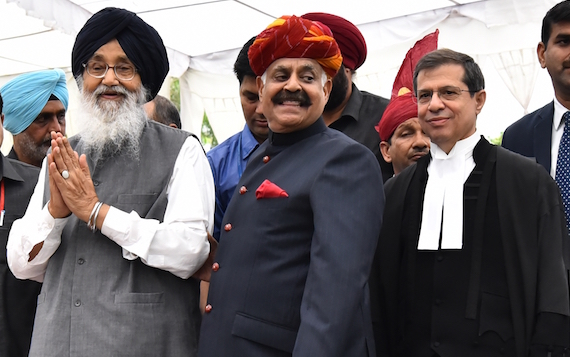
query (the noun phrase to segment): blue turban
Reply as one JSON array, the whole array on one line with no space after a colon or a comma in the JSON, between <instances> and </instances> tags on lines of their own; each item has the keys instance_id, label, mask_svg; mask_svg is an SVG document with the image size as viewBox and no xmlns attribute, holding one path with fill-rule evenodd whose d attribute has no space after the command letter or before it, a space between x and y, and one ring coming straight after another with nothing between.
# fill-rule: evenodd
<instances>
[{"instance_id":1,"label":"blue turban","mask_svg":"<svg viewBox=\"0 0 570 357\"><path fill-rule=\"evenodd\" d=\"M52 95L58 98L67 110L68 106L68 91L66 85L65 73L60 69L54 69L28 73L20 75L7 83L0 89L0 93L3 99L4 105L3 112L5 116L4 124L4 128L14 135L20 134L36 119L45 106Z\"/></svg>"}]
</instances>

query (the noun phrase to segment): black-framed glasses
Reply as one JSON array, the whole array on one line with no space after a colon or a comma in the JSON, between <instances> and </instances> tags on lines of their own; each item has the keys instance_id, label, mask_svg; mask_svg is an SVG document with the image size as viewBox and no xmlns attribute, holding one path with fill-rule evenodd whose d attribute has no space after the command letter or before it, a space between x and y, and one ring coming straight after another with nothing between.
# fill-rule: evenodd
<instances>
[{"instance_id":1,"label":"black-framed glasses","mask_svg":"<svg viewBox=\"0 0 570 357\"><path fill-rule=\"evenodd\" d=\"M129 81L133 79L137 71L134 65L127 63L119 63L114 66L110 66L106 63L101 61L90 61L83 65L89 75L95 78L99 79L105 77L109 68L112 68L114 72L116 77L121 80Z\"/></svg>"},{"instance_id":2,"label":"black-framed glasses","mask_svg":"<svg viewBox=\"0 0 570 357\"><path fill-rule=\"evenodd\" d=\"M479 91L473 91L462 89L458 87L452 86L446 86L440 88L436 91L440 99L446 101L451 101L455 100L464 92L475 93ZM426 104L430 103L433 96L433 90L418 90L417 94L414 97L416 103L422 104Z\"/></svg>"}]
</instances>

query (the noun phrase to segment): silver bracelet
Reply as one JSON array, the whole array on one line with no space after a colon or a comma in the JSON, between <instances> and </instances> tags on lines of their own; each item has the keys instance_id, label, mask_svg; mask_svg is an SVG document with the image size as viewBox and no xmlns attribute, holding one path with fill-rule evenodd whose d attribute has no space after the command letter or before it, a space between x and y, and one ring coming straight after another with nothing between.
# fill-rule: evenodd
<instances>
[{"instance_id":1,"label":"silver bracelet","mask_svg":"<svg viewBox=\"0 0 570 357\"><path fill-rule=\"evenodd\" d=\"M87 222L88 227L90 227L91 222L96 210L98 205L101 202L97 201L92 210Z\"/></svg>"},{"instance_id":2,"label":"silver bracelet","mask_svg":"<svg viewBox=\"0 0 570 357\"><path fill-rule=\"evenodd\" d=\"M93 232L95 232L97 228L96 227L96 222L98 214L100 209L103 204L102 202L98 201L94 207L87 223L89 229Z\"/></svg>"}]
</instances>

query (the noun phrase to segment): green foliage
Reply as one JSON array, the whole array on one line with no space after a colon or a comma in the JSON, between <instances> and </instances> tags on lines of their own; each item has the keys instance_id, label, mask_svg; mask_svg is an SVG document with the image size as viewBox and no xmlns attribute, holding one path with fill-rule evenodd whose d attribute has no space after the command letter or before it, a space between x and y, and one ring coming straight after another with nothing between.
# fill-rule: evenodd
<instances>
[{"instance_id":1,"label":"green foliage","mask_svg":"<svg viewBox=\"0 0 570 357\"><path fill-rule=\"evenodd\" d=\"M218 145L217 139L215 136L207 116L205 112L204 113L203 120L201 130L201 140L204 147L208 149L212 148ZM170 86L170 99L175 105L180 112L180 83L178 78L172 78Z\"/></svg>"},{"instance_id":2,"label":"green foliage","mask_svg":"<svg viewBox=\"0 0 570 357\"><path fill-rule=\"evenodd\" d=\"M179 79L177 78L172 78L172 80L170 86L170 99L175 105L180 112L180 86Z\"/></svg>"},{"instance_id":3,"label":"green foliage","mask_svg":"<svg viewBox=\"0 0 570 357\"><path fill-rule=\"evenodd\" d=\"M501 145L503 136L503 132L501 132L499 136L495 138L490 138L488 137L489 142L495 145Z\"/></svg>"},{"instance_id":4,"label":"green foliage","mask_svg":"<svg viewBox=\"0 0 570 357\"><path fill-rule=\"evenodd\" d=\"M201 137L202 145L206 148L212 148L218 145L218 142L215 136L207 116L205 112L204 113L204 114L201 132Z\"/></svg>"}]
</instances>

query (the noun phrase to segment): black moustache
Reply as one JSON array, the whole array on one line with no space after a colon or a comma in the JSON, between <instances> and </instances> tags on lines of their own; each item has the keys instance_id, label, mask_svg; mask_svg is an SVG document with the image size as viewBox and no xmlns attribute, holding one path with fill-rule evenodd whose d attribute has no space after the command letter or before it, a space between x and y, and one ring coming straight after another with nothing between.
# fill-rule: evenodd
<instances>
[{"instance_id":1,"label":"black moustache","mask_svg":"<svg viewBox=\"0 0 570 357\"><path fill-rule=\"evenodd\" d=\"M300 91L292 93L287 91L281 91L276 95L272 98L272 102L276 104L280 104L287 101L294 101L299 102L301 106L309 106L313 104L305 91Z\"/></svg>"}]
</instances>

